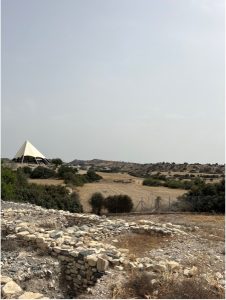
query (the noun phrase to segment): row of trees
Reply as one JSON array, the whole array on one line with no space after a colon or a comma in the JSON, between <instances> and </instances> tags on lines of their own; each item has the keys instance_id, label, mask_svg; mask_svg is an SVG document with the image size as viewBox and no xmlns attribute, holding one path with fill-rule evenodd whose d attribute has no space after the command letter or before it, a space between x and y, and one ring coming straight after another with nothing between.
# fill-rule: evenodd
<instances>
[{"instance_id":1,"label":"row of trees","mask_svg":"<svg viewBox=\"0 0 226 300\"><path fill-rule=\"evenodd\" d=\"M77 186L81 186L86 183L97 181L98 181L103 178L102 177L95 173L93 169L89 169L86 174L80 175L82 174L78 174L78 170L75 168L69 166L63 165L61 165L56 172L54 169L53 169L41 166L39 166L32 170L30 167L26 166L20 169L27 175L27 177L34 179L41 179L58 178L63 179L66 184L69 184Z\"/></svg>"},{"instance_id":2,"label":"row of trees","mask_svg":"<svg viewBox=\"0 0 226 300\"><path fill-rule=\"evenodd\" d=\"M163 175L159 176L154 176L147 178L143 180L143 185L152 186L162 186L171 188L176 189L184 189L188 190L196 186L200 186L204 184L204 180L198 177L195 178L190 180L179 180L167 178Z\"/></svg>"},{"instance_id":3,"label":"row of trees","mask_svg":"<svg viewBox=\"0 0 226 300\"><path fill-rule=\"evenodd\" d=\"M111 213L124 213L132 211L133 207L133 203L131 198L127 195L117 195L109 196L105 198L104 197L101 193L97 192L92 195L89 201L89 202L92 207L92 212L96 214L100 215L102 209L106 209Z\"/></svg>"},{"instance_id":4,"label":"row of trees","mask_svg":"<svg viewBox=\"0 0 226 300\"><path fill-rule=\"evenodd\" d=\"M3 167L1 171L1 196L3 200L8 201L22 202L26 202L49 208L67 210L71 212L82 212L83 210L82 206L79 199L79 195L76 193L69 194L68 189L60 185L56 186L52 185L40 185L32 184L28 183L26 173L21 169L17 169L17 171L13 171L12 169Z\"/></svg>"}]
</instances>

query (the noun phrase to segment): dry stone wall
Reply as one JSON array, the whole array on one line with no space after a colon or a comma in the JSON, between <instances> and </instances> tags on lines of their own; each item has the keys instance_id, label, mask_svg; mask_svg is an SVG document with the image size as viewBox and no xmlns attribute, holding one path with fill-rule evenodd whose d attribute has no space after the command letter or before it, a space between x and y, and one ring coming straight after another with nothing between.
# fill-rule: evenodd
<instances>
[{"instance_id":1,"label":"dry stone wall","mask_svg":"<svg viewBox=\"0 0 226 300\"><path fill-rule=\"evenodd\" d=\"M65 275L65 279L79 292L90 286L93 286L100 277L107 272L108 268L116 268L120 271L129 268L141 268L149 270L163 267L155 264L147 258L143 261L137 259L137 261L130 261L127 249L118 248L113 245L102 241L112 239L118 235L131 232L138 233L144 233L152 235L165 235L170 236L176 234L187 235L187 229L170 223L164 224L143 220L136 222L126 222L120 219L111 220L103 216L98 216L90 214L80 214L54 210L47 210L37 206L25 204L14 209L10 208L6 208L2 210L2 231L8 240L13 240L15 239L25 246L31 246L57 258L60 262Z\"/></svg>"}]
</instances>

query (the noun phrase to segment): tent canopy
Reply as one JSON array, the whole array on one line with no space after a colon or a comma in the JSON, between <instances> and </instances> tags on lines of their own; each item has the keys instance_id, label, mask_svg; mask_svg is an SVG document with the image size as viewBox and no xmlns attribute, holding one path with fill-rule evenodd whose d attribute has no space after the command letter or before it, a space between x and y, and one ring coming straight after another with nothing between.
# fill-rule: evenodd
<instances>
[{"instance_id":1,"label":"tent canopy","mask_svg":"<svg viewBox=\"0 0 226 300\"><path fill-rule=\"evenodd\" d=\"M33 157L35 160L40 158L46 161L47 161L44 155L33 146L29 141L25 141L24 143L18 151L14 157L14 160L17 160L22 159L22 163L24 158L25 157Z\"/></svg>"}]
</instances>

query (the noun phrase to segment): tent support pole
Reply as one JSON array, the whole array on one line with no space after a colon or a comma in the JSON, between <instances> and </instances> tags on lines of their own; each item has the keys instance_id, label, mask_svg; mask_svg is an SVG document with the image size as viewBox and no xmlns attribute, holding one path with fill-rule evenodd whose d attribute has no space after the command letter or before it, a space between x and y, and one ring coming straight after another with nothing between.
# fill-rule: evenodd
<instances>
[{"instance_id":1,"label":"tent support pole","mask_svg":"<svg viewBox=\"0 0 226 300\"><path fill-rule=\"evenodd\" d=\"M23 164L24 159L24 155L23 155L21 164L22 162Z\"/></svg>"}]
</instances>

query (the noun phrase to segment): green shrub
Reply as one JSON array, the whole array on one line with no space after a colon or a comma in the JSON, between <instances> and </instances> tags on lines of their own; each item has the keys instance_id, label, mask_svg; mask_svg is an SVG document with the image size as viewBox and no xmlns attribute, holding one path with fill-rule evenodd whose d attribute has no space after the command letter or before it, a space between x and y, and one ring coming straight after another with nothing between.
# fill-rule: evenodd
<instances>
[{"instance_id":1,"label":"green shrub","mask_svg":"<svg viewBox=\"0 0 226 300\"><path fill-rule=\"evenodd\" d=\"M58 170L58 173L57 174L59 178L64 179L65 179L65 174L67 173L71 173L75 174L79 171L77 169L66 165L62 165Z\"/></svg>"},{"instance_id":2,"label":"green shrub","mask_svg":"<svg viewBox=\"0 0 226 300\"><path fill-rule=\"evenodd\" d=\"M163 185L161 181L157 179L151 178L147 178L143 180L143 185L152 186L161 186Z\"/></svg>"},{"instance_id":3,"label":"green shrub","mask_svg":"<svg viewBox=\"0 0 226 300\"><path fill-rule=\"evenodd\" d=\"M77 170L78 169L67 166L61 166L58 171L58 176L63 179L66 184L71 184L77 186L81 186L86 183L97 181L99 181L102 177L97 174L96 174L94 170L90 170L85 174L82 175L77 173Z\"/></svg>"},{"instance_id":4,"label":"green shrub","mask_svg":"<svg viewBox=\"0 0 226 300\"><path fill-rule=\"evenodd\" d=\"M63 161L59 158L54 158L56 159L52 159L51 162L53 164L57 166L64 164L63 163Z\"/></svg>"},{"instance_id":5,"label":"green shrub","mask_svg":"<svg viewBox=\"0 0 226 300\"><path fill-rule=\"evenodd\" d=\"M22 202L26 202L45 207L45 208L49 208L67 210L71 212L82 212L83 210L77 193L73 193L69 196L69 192L66 187L62 186L29 184L27 181L27 178L22 169L18 169L16 172L8 168L2 168L1 177L1 196L3 200L8 201Z\"/></svg>"},{"instance_id":6,"label":"green shrub","mask_svg":"<svg viewBox=\"0 0 226 300\"><path fill-rule=\"evenodd\" d=\"M92 207L92 212L96 214L100 215L100 213L104 203L104 198L102 194L97 192L98 193L94 193L91 197L89 201L89 202Z\"/></svg>"},{"instance_id":7,"label":"green shrub","mask_svg":"<svg viewBox=\"0 0 226 300\"><path fill-rule=\"evenodd\" d=\"M93 182L101 180L102 178L100 175L96 174L94 170L91 169L87 171L87 175L86 173L85 176L88 182Z\"/></svg>"},{"instance_id":8,"label":"green shrub","mask_svg":"<svg viewBox=\"0 0 226 300\"><path fill-rule=\"evenodd\" d=\"M225 181L223 180L219 183L214 183L204 184L206 183L198 184L194 185L191 190L186 194L181 197L180 196L180 201L187 203L190 207L191 211L200 212L210 212L225 213Z\"/></svg>"},{"instance_id":9,"label":"green shrub","mask_svg":"<svg viewBox=\"0 0 226 300\"><path fill-rule=\"evenodd\" d=\"M133 208L133 203L131 198L127 195L116 195L112 196L109 196L105 199L104 204L105 208L107 208L108 212L113 213L121 213L130 212Z\"/></svg>"},{"instance_id":10,"label":"green shrub","mask_svg":"<svg viewBox=\"0 0 226 300\"><path fill-rule=\"evenodd\" d=\"M32 168L28 167L30 166L24 166L26 167L18 168L17 170L21 169L24 173L25 174L26 174L29 178L32 172Z\"/></svg>"},{"instance_id":11,"label":"green shrub","mask_svg":"<svg viewBox=\"0 0 226 300\"><path fill-rule=\"evenodd\" d=\"M168 179L163 175L154 175L151 177L147 178L143 180L143 185L152 186L162 186L175 189L185 189L189 190L194 186L204 185L204 181L200 178L196 178L192 180L184 180ZM160 179L161 177L161 181Z\"/></svg>"},{"instance_id":12,"label":"green shrub","mask_svg":"<svg viewBox=\"0 0 226 300\"><path fill-rule=\"evenodd\" d=\"M43 179L54 178L56 175L55 171L51 169L45 167L39 166L33 170L30 176L30 178L37 179Z\"/></svg>"},{"instance_id":13,"label":"green shrub","mask_svg":"<svg viewBox=\"0 0 226 300\"><path fill-rule=\"evenodd\" d=\"M14 199L16 195L15 192L15 188L17 184L18 180L18 173L9 168L6 167L2 167L1 170L1 197L3 200L7 200L9 201Z\"/></svg>"},{"instance_id":14,"label":"green shrub","mask_svg":"<svg viewBox=\"0 0 226 300\"><path fill-rule=\"evenodd\" d=\"M64 174L64 182L67 184L71 184L75 186L83 186L83 184L87 182L86 178L82 175L78 174L74 174L70 172Z\"/></svg>"}]
</instances>

